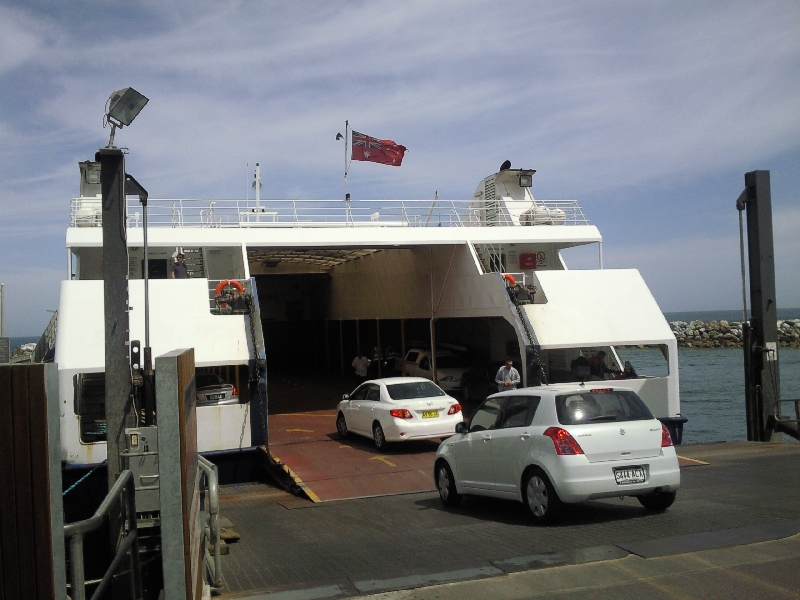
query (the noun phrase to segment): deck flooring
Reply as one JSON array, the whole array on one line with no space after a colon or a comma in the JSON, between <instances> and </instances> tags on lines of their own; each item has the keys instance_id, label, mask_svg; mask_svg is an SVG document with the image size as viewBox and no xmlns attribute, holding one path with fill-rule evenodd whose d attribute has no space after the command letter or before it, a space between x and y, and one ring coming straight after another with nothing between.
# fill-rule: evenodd
<instances>
[{"instance_id":1,"label":"deck flooring","mask_svg":"<svg viewBox=\"0 0 800 600\"><path fill-rule=\"evenodd\" d=\"M514 565L558 564L582 556L601 556L609 552L672 553L705 544L733 544L800 531L800 444L731 443L679 447L679 454L690 460L683 462L682 487L674 506L663 514L646 513L635 499L594 501L569 508L562 522L546 527L531 526L520 503L469 497L456 509L443 509L434 490L315 503L297 498L265 484L223 487L220 510L242 536L222 560L226 593L291 590L330 585L348 595L392 585L384 582L406 581L409 576L426 577L439 573L488 573ZM328 424L307 441L308 445L331 444L327 454L351 451L339 448L329 420L318 418ZM289 439L273 449L278 456L293 445ZM361 449L368 468L380 469L369 462L370 449ZM314 429L288 426L284 429Z\"/></svg>"}]
</instances>

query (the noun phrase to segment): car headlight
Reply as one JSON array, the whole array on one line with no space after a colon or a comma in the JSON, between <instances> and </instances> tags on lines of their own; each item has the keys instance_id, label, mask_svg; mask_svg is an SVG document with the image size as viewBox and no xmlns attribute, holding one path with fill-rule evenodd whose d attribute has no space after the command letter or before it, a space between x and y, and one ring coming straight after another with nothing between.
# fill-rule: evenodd
<instances>
[{"instance_id":1,"label":"car headlight","mask_svg":"<svg viewBox=\"0 0 800 600\"><path fill-rule=\"evenodd\" d=\"M445 382L458 382L459 378L452 376L445 376L440 379L440 381Z\"/></svg>"}]
</instances>

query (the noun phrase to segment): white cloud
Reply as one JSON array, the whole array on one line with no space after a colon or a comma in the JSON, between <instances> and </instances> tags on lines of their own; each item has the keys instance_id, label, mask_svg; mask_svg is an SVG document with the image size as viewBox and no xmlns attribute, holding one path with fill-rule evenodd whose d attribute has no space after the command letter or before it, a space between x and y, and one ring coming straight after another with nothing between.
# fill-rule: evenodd
<instances>
[{"instance_id":1,"label":"white cloud","mask_svg":"<svg viewBox=\"0 0 800 600\"><path fill-rule=\"evenodd\" d=\"M5 284L4 294L5 304L6 335L13 337L34 336L42 334L52 315L46 311L58 309L58 297L60 282L65 278L66 260L63 269L33 267L25 268L10 268L6 265L0 267L0 282Z\"/></svg>"},{"instance_id":2,"label":"white cloud","mask_svg":"<svg viewBox=\"0 0 800 600\"><path fill-rule=\"evenodd\" d=\"M112 90L131 85L152 99L133 125L117 133L117 142L130 147L127 166L155 197L244 197L256 161L263 166L266 197L341 197L343 146L333 140L347 118L358 131L392 139L409 147L402 169L355 163L350 173L350 191L359 198L469 197L478 181L505 160L539 169L535 185L546 185L545 197L604 197L602 208L632 230L661 217L657 207L668 201L689 220L698 220L709 199L679 186L689 178L706 183L721 175L761 167L800 149L800 4L783 2L543 3L500 1L398 2L386 1L332 3L154 2L113 5L111 16L80 0L68 9L43 3L0 8L0 135L4 141L0 153L0 250L36 231L49 247L62 246L69 199L78 191L76 161L90 159L109 134L99 126L104 102ZM688 265L659 259L659 253L715 257L727 265L728 230L712 218L707 241L681 229L657 228L648 248L606 248L609 263L641 254L656 281L669 281L657 295L662 304L693 299L682 295L688 284L716 288L696 301L723 302L731 274L707 274L701 260ZM647 188L635 211L620 210L619 189Z\"/></svg>"},{"instance_id":3,"label":"white cloud","mask_svg":"<svg viewBox=\"0 0 800 600\"><path fill-rule=\"evenodd\" d=\"M694 310L736 309L742 305L740 248L738 234L722 237L678 237L665 241L636 244L604 244L603 255L605 268L635 268L640 271L662 310L668 312ZM791 207L774 211L773 222L777 299L779 308L800 308L800 236L796 235L800 228L800 208ZM597 246L592 246L566 251L564 255L569 269L598 268ZM747 296L749 306L749 286Z\"/></svg>"},{"instance_id":4,"label":"white cloud","mask_svg":"<svg viewBox=\"0 0 800 600\"><path fill-rule=\"evenodd\" d=\"M0 5L0 75L16 68L30 60L42 55L46 42L46 32L49 28L46 23L22 10L6 6Z\"/></svg>"}]
</instances>

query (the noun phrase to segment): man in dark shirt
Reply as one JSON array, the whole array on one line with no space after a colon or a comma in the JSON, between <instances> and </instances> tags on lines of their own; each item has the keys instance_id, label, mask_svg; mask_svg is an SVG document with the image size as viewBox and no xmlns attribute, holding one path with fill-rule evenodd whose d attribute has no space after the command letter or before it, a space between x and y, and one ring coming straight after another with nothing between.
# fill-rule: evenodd
<instances>
[{"instance_id":1,"label":"man in dark shirt","mask_svg":"<svg viewBox=\"0 0 800 600\"><path fill-rule=\"evenodd\" d=\"M601 350L593 357L588 361L592 378L601 380L605 379L605 374L609 373L620 374L619 370L614 368L608 367L605 362L606 353Z\"/></svg>"},{"instance_id":2,"label":"man in dark shirt","mask_svg":"<svg viewBox=\"0 0 800 600\"><path fill-rule=\"evenodd\" d=\"M189 278L189 274L186 266L184 262L184 255L180 253L176 255L176 262L171 266L170 273L170 278L177 279L184 279Z\"/></svg>"}]
</instances>

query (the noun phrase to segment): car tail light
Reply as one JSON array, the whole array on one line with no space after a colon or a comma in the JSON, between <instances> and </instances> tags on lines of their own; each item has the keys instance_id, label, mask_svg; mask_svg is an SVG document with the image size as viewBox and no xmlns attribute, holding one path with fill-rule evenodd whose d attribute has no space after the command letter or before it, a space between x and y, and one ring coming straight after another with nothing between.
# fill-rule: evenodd
<instances>
[{"instance_id":1,"label":"car tail light","mask_svg":"<svg viewBox=\"0 0 800 600\"><path fill-rule=\"evenodd\" d=\"M235 396L237 395L237 390L234 385L232 391L232 395Z\"/></svg>"},{"instance_id":2,"label":"car tail light","mask_svg":"<svg viewBox=\"0 0 800 600\"><path fill-rule=\"evenodd\" d=\"M557 455L575 455L584 454L583 450L574 438L565 429L554 427L550 427L543 433L553 441Z\"/></svg>"},{"instance_id":3,"label":"car tail light","mask_svg":"<svg viewBox=\"0 0 800 600\"><path fill-rule=\"evenodd\" d=\"M609 393L613 392L613 388L598 388L589 390L593 393Z\"/></svg>"},{"instance_id":4,"label":"car tail light","mask_svg":"<svg viewBox=\"0 0 800 600\"><path fill-rule=\"evenodd\" d=\"M407 409L393 409L389 411L392 417L404 419L409 419L413 417L412 413Z\"/></svg>"},{"instance_id":5,"label":"car tail light","mask_svg":"<svg viewBox=\"0 0 800 600\"><path fill-rule=\"evenodd\" d=\"M670 447L674 446L674 444L668 429L662 422L662 436L661 447Z\"/></svg>"},{"instance_id":6,"label":"car tail light","mask_svg":"<svg viewBox=\"0 0 800 600\"><path fill-rule=\"evenodd\" d=\"M456 404L451 405L449 409L447 414L449 415L453 415L461 411L463 407L458 403L454 403Z\"/></svg>"}]
</instances>

